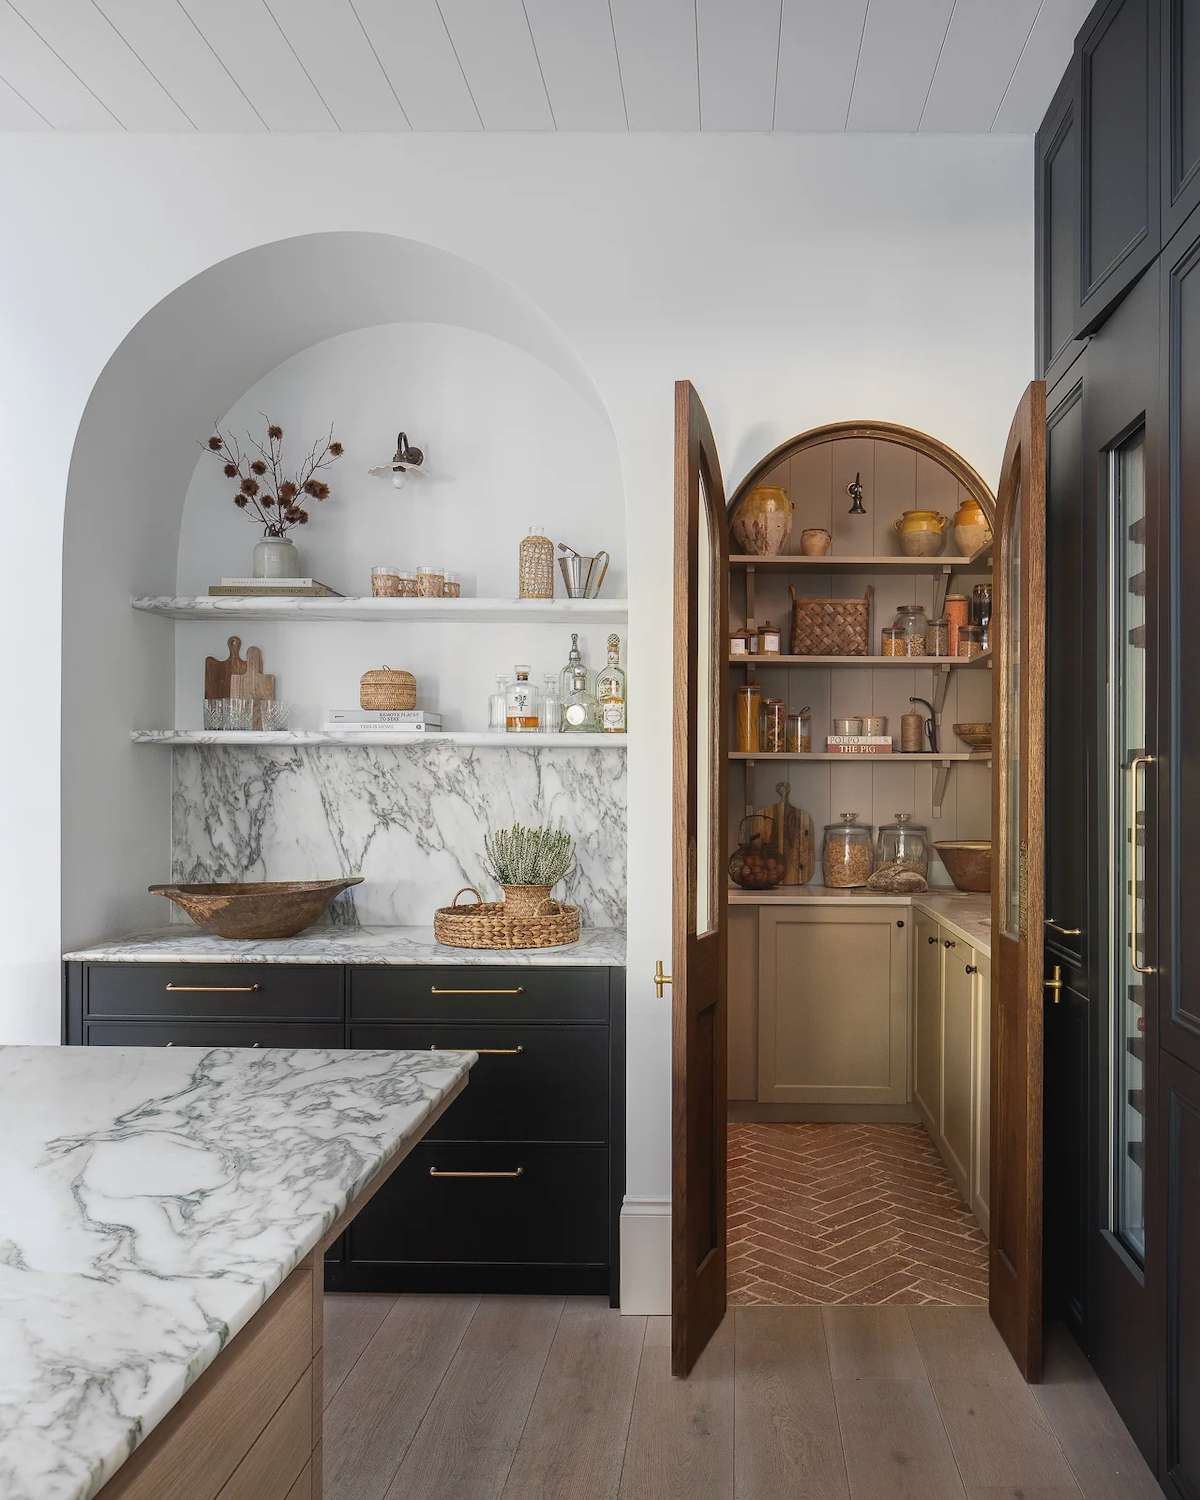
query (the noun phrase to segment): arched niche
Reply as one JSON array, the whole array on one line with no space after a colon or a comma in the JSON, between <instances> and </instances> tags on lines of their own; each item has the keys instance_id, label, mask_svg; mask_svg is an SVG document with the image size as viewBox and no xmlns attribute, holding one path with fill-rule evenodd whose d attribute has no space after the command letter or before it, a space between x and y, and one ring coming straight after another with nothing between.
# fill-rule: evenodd
<instances>
[{"instance_id":1,"label":"arched niche","mask_svg":"<svg viewBox=\"0 0 1200 1500\"><path fill-rule=\"evenodd\" d=\"M611 424L593 383L566 339L534 303L486 270L434 246L384 234L347 231L298 236L254 247L205 269L148 310L110 357L88 400L74 445L66 495L63 548L62 711L62 934L65 945L164 920L161 901L145 894L146 884L166 877L172 810L170 756L130 744L129 729L172 724L175 710L175 634L169 622L131 610L130 595L176 593L183 503L202 453L196 441L256 383L304 350L354 331L395 324L451 325L511 346L552 372L595 411L598 428L613 445ZM624 504L614 496L623 526Z\"/></svg>"}]
</instances>

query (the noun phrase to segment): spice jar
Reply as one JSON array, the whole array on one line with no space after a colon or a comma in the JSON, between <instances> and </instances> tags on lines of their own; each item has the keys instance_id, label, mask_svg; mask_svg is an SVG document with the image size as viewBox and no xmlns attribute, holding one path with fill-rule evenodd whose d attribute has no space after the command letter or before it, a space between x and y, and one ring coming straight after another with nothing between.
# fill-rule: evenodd
<instances>
[{"instance_id":1,"label":"spice jar","mask_svg":"<svg viewBox=\"0 0 1200 1500\"><path fill-rule=\"evenodd\" d=\"M904 645L904 630L892 626L884 626L881 632L881 656L886 657L904 656L905 652Z\"/></svg>"},{"instance_id":2,"label":"spice jar","mask_svg":"<svg viewBox=\"0 0 1200 1500\"><path fill-rule=\"evenodd\" d=\"M910 657L924 657L927 653L928 623L924 606L917 604L899 606L893 626L903 633L903 648L898 654Z\"/></svg>"},{"instance_id":3,"label":"spice jar","mask_svg":"<svg viewBox=\"0 0 1200 1500\"><path fill-rule=\"evenodd\" d=\"M874 862L870 827L857 823L857 812L840 813L838 822L825 826L822 853L822 868L824 884L832 888L856 888L866 884L872 872Z\"/></svg>"},{"instance_id":4,"label":"spice jar","mask_svg":"<svg viewBox=\"0 0 1200 1500\"><path fill-rule=\"evenodd\" d=\"M418 597L418 587L416 574L409 571L402 571L397 575L398 581L398 596L403 597Z\"/></svg>"},{"instance_id":5,"label":"spice jar","mask_svg":"<svg viewBox=\"0 0 1200 1500\"><path fill-rule=\"evenodd\" d=\"M928 639L929 655L937 657L945 657L949 655L949 620L944 616L929 622L929 634Z\"/></svg>"},{"instance_id":6,"label":"spice jar","mask_svg":"<svg viewBox=\"0 0 1200 1500\"><path fill-rule=\"evenodd\" d=\"M753 631L744 627L732 632L730 638L730 656L746 656L754 653L757 642L757 637Z\"/></svg>"},{"instance_id":7,"label":"spice jar","mask_svg":"<svg viewBox=\"0 0 1200 1500\"><path fill-rule=\"evenodd\" d=\"M960 627L958 635L957 654L960 659L964 658L972 659L983 654L982 637L983 633L981 626L968 624Z\"/></svg>"},{"instance_id":8,"label":"spice jar","mask_svg":"<svg viewBox=\"0 0 1200 1500\"><path fill-rule=\"evenodd\" d=\"M896 812L893 823L883 825L878 829L876 867L877 871L889 864L896 864L918 872L924 877L928 876L929 856L928 828L912 823L910 813Z\"/></svg>"},{"instance_id":9,"label":"spice jar","mask_svg":"<svg viewBox=\"0 0 1200 1500\"><path fill-rule=\"evenodd\" d=\"M970 623L979 626L981 630L981 644L984 651L988 650L990 645L990 624L992 608L992 590L990 582L974 585L970 603Z\"/></svg>"},{"instance_id":10,"label":"spice jar","mask_svg":"<svg viewBox=\"0 0 1200 1500\"><path fill-rule=\"evenodd\" d=\"M757 655L779 655L781 651L781 631L769 622L765 622L759 626L757 634Z\"/></svg>"},{"instance_id":11,"label":"spice jar","mask_svg":"<svg viewBox=\"0 0 1200 1500\"><path fill-rule=\"evenodd\" d=\"M949 624L948 654L953 657L958 655L957 643L958 631L962 626L968 623L969 616L967 595L962 594L946 594L944 612Z\"/></svg>"},{"instance_id":12,"label":"spice jar","mask_svg":"<svg viewBox=\"0 0 1200 1500\"><path fill-rule=\"evenodd\" d=\"M417 592L420 597L427 598L436 598L442 596L444 579L444 575L441 569L426 565L418 567L416 572Z\"/></svg>"},{"instance_id":13,"label":"spice jar","mask_svg":"<svg viewBox=\"0 0 1200 1500\"><path fill-rule=\"evenodd\" d=\"M736 695L735 732L738 752L751 753L759 751L759 724L761 704L761 689L756 685L751 684L738 687Z\"/></svg>"},{"instance_id":14,"label":"spice jar","mask_svg":"<svg viewBox=\"0 0 1200 1500\"><path fill-rule=\"evenodd\" d=\"M739 845L730 858L728 869L734 883L745 889L768 889L781 884L785 871L784 857L770 837L771 823L760 814L752 814L742 819L739 828ZM748 823L752 828L757 824L757 831L747 833Z\"/></svg>"},{"instance_id":15,"label":"spice jar","mask_svg":"<svg viewBox=\"0 0 1200 1500\"><path fill-rule=\"evenodd\" d=\"M786 711L783 699L771 697L764 700L762 704L759 740L760 750L766 753L783 753L786 749Z\"/></svg>"},{"instance_id":16,"label":"spice jar","mask_svg":"<svg viewBox=\"0 0 1200 1500\"><path fill-rule=\"evenodd\" d=\"M371 589L373 597L399 597L399 570L392 566L378 566L371 569Z\"/></svg>"},{"instance_id":17,"label":"spice jar","mask_svg":"<svg viewBox=\"0 0 1200 1500\"><path fill-rule=\"evenodd\" d=\"M442 597L453 598L461 597L461 583L455 574L446 573L443 578Z\"/></svg>"},{"instance_id":18,"label":"spice jar","mask_svg":"<svg viewBox=\"0 0 1200 1500\"><path fill-rule=\"evenodd\" d=\"M807 754L812 752L812 722L810 709L806 707L797 713L789 713L787 719L787 749L790 754Z\"/></svg>"}]
</instances>

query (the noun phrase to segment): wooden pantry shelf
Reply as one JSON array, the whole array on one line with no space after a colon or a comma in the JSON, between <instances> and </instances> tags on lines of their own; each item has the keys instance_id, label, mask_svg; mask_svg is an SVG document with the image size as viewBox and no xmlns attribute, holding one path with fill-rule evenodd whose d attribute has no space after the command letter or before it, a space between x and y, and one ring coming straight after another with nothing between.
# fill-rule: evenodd
<instances>
[{"instance_id":1,"label":"wooden pantry shelf","mask_svg":"<svg viewBox=\"0 0 1200 1500\"><path fill-rule=\"evenodd\" d=\"M414 747L428 742L448 742L462 746L499 749L526 749L546 747L618 750L626 748L627 736L623 734L528 733L512 734L482 731L396 732L379 731L345 732L298 730L276 731L218 731L163 729L135 729L130 732L131 741L138 744L174 747L190 746L219 749L237 746L327 746L331 747L398 746Z\"/></svg>"},{"instance_id":2,"label":"wooden pantry shelf","mask_svg":"<svg viewBox=\"0 0 1200 1500\"><path fill-rule=\"evenodd\" d=\"M868 669L902 667L921 669L935 669L945 672L955 669L978 668L991 665L991 651L972 658L923 656L919 657L848 656L843 655L731 654L728 658L729 664L759 667L787 666L842 667Z\"/></svg>"},{"instance_id":3,"label":"wooden pantry shelf","mask_svg":"<svg viewBox=\"0 0 1200 1500\"><path fill-rule=\"evenodd\" d=\"M735 761L759 761L849 762L881 764L902 763L923 763L935 766L947 766L958 763L991 764L992 752L923 752L919 753L887 752L877 755L856 753L802 752L751 752L729 751L728 758Z\"/></svg>"},{"instance_id":4,"label":"wooden pantry shelf","mask_svg":"<svg viewBox=\"0 0 1200 1500\"><path fill-rule=\"evenodd\" d=\"M628 601L623 599L569 599L525 600L475 597L451 599L351 597L311 597L203 596L134 596L130 603L136 611L176 620L197 621L333 621L474 623L501 624L511 623L614 624L628 620Z\"/></svg>"},{"instance_id":5,"label":"wooden pantry shelf","mask_svg":"<svg viewBox=\"0 0 1200 1500\"><path fill-rule=\"evenodd\" d=\"M730 569L741 571L764 569L824 573L867 573L890 574L899 573L946 574L990 567L993 546L990 542L969 556L949 555L922 557L847 555L828 554L816 557L783 554L766 556L740 554L730 555Z\"/></svg>"}]
</instances>

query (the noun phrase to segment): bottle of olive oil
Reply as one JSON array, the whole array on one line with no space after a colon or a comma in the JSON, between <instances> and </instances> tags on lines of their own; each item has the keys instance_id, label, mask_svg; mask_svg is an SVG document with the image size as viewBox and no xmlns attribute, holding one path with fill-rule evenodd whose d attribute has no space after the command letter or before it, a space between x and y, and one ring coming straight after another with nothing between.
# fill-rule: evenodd
<instances>
[{"instance_id":1,"label":"bottle of olive oil","mask_svg":"<svg viewBox=\"0 0 1200 1500\"><path fill-rule=\"evenodd\" d=\"M626 674L619 664L620 640L615 632L608 637L607 665L598 675L596 688L601 732L617 734L627 732L627 685Z\"/></svg>"}]
</instances>

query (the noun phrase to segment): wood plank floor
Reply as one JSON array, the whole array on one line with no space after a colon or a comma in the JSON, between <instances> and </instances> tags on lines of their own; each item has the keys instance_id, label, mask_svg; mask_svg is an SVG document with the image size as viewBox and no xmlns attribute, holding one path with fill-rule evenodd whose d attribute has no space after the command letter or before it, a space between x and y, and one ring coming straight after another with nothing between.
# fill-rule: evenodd
<instances>
[{"instance_id":1,"label":"wood plank floor","mask_svg":"<svg viewBox=\"0 0 1200 1500\"><path fill-rule=\"evenodd\" d=\"M909 1306L755 1307L732 1309L687 1382L670 1378L669 1319L622 1316L600 1300L552 1297L328 1296L326 1302L325 1500L737 1500L1162 1500L1159 1490L1083 1356L1065 1331L1051 1332L1044 1384L1026 1387L982 1308Z\"/></svg>"}]
</instances>

